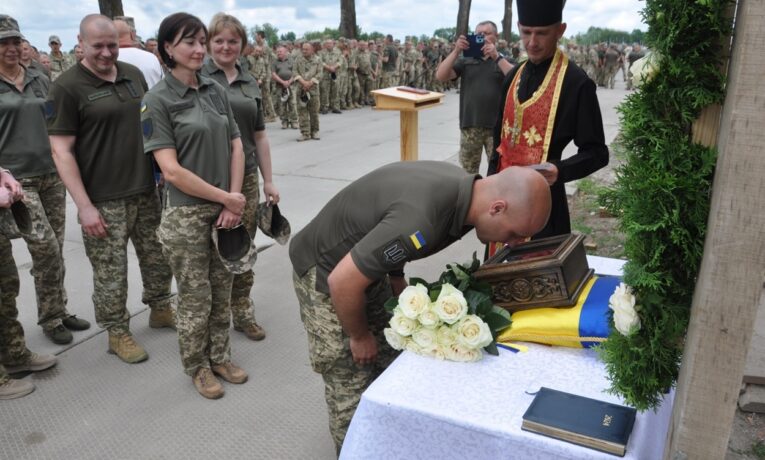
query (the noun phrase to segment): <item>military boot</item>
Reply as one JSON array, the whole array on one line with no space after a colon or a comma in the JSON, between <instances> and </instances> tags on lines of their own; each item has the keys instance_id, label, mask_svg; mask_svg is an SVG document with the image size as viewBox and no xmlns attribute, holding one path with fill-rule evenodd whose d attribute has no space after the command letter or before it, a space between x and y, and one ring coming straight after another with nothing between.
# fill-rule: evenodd
<instances>
[{"instance_id":1,"label":"military boot","mask_svg":"<svg viewBox=\"0 0 765 460\"><path fill-rule=\"evenodd\" d=\"M219 376L226 381L230 383L239 384L246 382L248 378L248 374L243 370L229 361L225 363L217 365L213 365L211 369L213 373Z\"/></svg>"},{"instance_id":2,"label":"military boot","mask_svg":"<svg viewBox=\"0 0 765 460\"><path fill-rule=\"evenodd\" d=\"M196 372L193 378L193 382L198 392L204 397L210 399L218 399L224 395L224 391L223 387L209 368L201 367Z\"/></svg>"},{"instance_id":3,"label":"military boot","mask_svg":"<svg viewBox=\"0 0 765 460\"><path fill-rule=\"evenodd\" d=\"M53 343L61 345L70 344L73 340L73 335L63 324L59 324L52 328L48 328L44 329L44 335L50 339Z\"/></svg>"},{"instance_id":4,"label":"military boot","mask_svg":"<svg viewBox=\"0 0 765 460\"><path fill-rule=\"evenodd\" d=\"M151 309L149 320L149 324L150 328L170 328L174 330L176 329L176 323L175 319L176 311L171 307L161 309Z\"/></svg>"},{"instance_id":5,"label":"military boot","mask_svg":"<svg viewBox=\"0 0 765 460\"><path fill-rule=\"evenodd\" d=\"M263 328L254 321L248 325L243 327L235 326L233 330L244 333L250 340L257 341L263 340L265 338L266 334Z\"/></svg>"},{"instance_id":6,"label":"military boot","mask_svg":"<svg viewBox=\"0 0 765 460\"><path fill-rule=\"evenodd\" d=\"M56 356L44 354L42 355L32 352L28 360L20 365L5 365L6 370L9 374L14 373L31 371L32 372L37 372L45 370L52 367L58 362Z\"/></svg>"},{"instance_id":7,"label":"military boot","mask_svg":"<svg viewBox=\"0 0 765 460\"><path fill-rule=\"evenodd\" d=\"M127 363L137 363L148 359L148 355L142 346L136 342L131 334L115 334L109 331L109 348L108 352L111 354L115 354L122 360Z\"/></svg>"},{"instance_id":8,"label":"military boot","mask_svg":"<svg viewBox=\"0 0 765 460\"><path fill-rule=\"evenodd\" d=\"M7 400L20 398L29 394L35 390L35 386L32 382L25 380L9 379L4 383L0 384L0 400Z\"/></svg>"}]
</instances>

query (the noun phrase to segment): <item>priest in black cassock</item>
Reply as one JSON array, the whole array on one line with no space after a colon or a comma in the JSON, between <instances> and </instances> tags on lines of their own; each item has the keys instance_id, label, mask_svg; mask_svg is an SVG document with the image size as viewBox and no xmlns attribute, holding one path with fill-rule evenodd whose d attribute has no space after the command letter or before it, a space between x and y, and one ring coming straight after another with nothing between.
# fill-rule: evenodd
<instances>
[{"instance_id":1,"label":"priest in black cassock","mask_svg":"<svg viewBox=\"0 0 765 460\"><path fill-rule=\"evenodd\" d=\"M551 186L553 208L547 226L533 238L539 238L570 233L570 221L564 183L585 177L608 164L609 154L605 141L602 120L594 82L558 48L558 41L566 31L566 24L561 22L564 0L517 0L519 33L529 58L526 62L513 68L504 79L501 103L494 131L494 150L489 167L489 176L513 165L528 166L536 165ZM561 159L562 152L572 139L579 151L565 160ZM489 248L491 256L499 246Z\"/></svg>"}]
</instances>

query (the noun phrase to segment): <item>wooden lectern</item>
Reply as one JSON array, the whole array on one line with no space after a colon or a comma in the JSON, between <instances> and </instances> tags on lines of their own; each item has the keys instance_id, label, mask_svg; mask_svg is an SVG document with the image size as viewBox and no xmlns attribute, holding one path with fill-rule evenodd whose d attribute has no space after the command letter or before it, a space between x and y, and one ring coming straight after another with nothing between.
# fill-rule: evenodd
<instances>
[{"instance_id":1,"label":"wooden lectern","mask_svg":"<svg viewBox=\"0 0 765 460\"><path fill-rule=\"evenodd\" d=\"M401 161L417 160L418 156L418 111L441 104L444 94L436 92L429 92L424 95L402 90L397 86L383 89L371 91L375 99L375 110L400 110L401 154Z\"/></svg>"}]
</instances>

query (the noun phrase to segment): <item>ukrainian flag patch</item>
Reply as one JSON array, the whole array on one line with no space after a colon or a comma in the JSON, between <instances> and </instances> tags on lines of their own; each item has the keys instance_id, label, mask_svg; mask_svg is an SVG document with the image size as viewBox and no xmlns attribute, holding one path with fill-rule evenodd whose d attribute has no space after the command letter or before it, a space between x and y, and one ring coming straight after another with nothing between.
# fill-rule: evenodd
<instances>
[{"instance_id":1,"label":"ukrainian flag patch","mask_svg":"<svg viewBox=\"0 0 765 460\"><path fill-rule=\"evenodd\" d=\"M140 110L141 113L143 113L147 110L147 106L145 102L142 102Z\"/></svg>"},{"instance_id":2,"label":"ukrainian flag patch","mask_svg":"<svg viewBox=\"0 0 765 460\"><path fill-rule=\"evenodd\" d=\"M423 236L420 231L416 231L416 232L410 235L409 237L416 249L422 249L426 244L426 242Z\"/></svg>"}]
</instances>

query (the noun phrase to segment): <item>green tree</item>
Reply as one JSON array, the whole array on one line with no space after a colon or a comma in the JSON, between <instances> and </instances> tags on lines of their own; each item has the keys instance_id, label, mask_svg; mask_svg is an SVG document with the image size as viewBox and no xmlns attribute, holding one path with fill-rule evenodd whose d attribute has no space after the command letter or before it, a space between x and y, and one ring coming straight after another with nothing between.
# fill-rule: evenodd
<instances>
[{"instance_id":1,"label":"green tree","mask_svg":"<svg viewBox=\"0 0 765 460\"><path fill-rule=\"evenodd\" d=\"M448 41L454 41L456 38L456 27L449 27L445 28L440 28L435 30L433 34L434 37L444 39Z\"/></svg>"},{"instance_id":2,"label":"green tree","mask_svg":"<svg viewBox=\"0 0 765 460\"><path fill-rule=\"evenodd\" d=\"M294 42L297 38L295 33L291 31L288 32L280 35L280 40L283 41L292 41Z\"/></svg>"},{"instance_id":3,"label":"green tree","mask_svg":"<svg viewBox=\"0 0 765 460\"><path fill-rule=\"evenodd\" d=\"M278 28L269 23L265 23L261 25L256 25L250 29L250 33L252 40L255 41L257 32L264 31L266 41L271 45L278 42Z\"/></svg>"}]
</instances>

